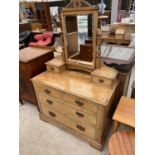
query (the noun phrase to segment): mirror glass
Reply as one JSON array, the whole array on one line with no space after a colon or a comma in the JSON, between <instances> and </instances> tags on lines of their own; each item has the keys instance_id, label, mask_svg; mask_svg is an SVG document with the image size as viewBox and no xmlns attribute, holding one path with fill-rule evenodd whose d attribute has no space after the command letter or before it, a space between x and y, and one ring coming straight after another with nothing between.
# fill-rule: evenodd
<instances>
[{"instance_id":1,"label":"mirror glass","mask_svg":"<svg viewBox=\"0 0 155 155\"><path fill-rule=\"evenodd\" d=\"M93 21L92 14L87 14L85 15L66 15L64 19L65 19L66 40L67 56L68 62L78 62L82 64L91 65L93 65L93 44L92 39Z\"/></svg>"}]
</instances>

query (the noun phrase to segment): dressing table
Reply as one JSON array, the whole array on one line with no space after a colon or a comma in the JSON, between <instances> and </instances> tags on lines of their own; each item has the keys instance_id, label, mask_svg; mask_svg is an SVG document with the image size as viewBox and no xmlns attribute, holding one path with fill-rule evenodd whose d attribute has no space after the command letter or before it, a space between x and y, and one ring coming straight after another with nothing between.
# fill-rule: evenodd
<instances>
[{"instance_id":1,"label":"dressing table","mask_svg":"<svg viewBox=\"0 0 155 155\"><path fill-rule=\"evenodd\" d=\"M98 10L86 2L82 0L76 1L71 1L66 8L61 11L61 17L63 34L64 44L64 49L62 57L57 57L47 62L46 63L47 71L43 72L32 79L33 84L37 98L40 110L40 118L45 121L53 124L71 133L88 142L92 146L99 150L103 150L103 146L112 118L112 109L114 105L116 91L118 83L117 79L118 71L112 68L105 66L101 68L96 68L96 43L97 21ZM82 48L82 55L80 46L83 45L88 37L92 37L92 41L91 48L90 47L87 49L89 54L87 59L87 54L83 54L84 50ZM67 31L67 24L72 24L73 27ZM83 21L86 26L82 29L80 24ZM80 56L85 55L85 59ZM72 23L67 23L71 21L71 19Z\"/></svg>"}]
</instances>

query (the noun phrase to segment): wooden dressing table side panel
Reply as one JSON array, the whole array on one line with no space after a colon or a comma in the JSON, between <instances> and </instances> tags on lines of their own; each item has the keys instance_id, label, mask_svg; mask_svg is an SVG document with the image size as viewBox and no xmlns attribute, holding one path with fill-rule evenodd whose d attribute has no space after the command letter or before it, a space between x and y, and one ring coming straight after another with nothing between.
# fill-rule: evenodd
<instances>
[{"instance_id":1,"label":"wooden dressing table side panel","mask_svg":"<svg viewBox=\"0 0 155 155\"><path fill-rule=\"evenodd\" d=\"M36 86L37 86L37 82L35 82L31 80L34 88L36 97L38 102L39 112L40 113L44 114L43 113L42 106L40 105L42 105L39 98L39 94L38 90Z\"/></svg>"},{"instance_id":2,"label":"wooden dressing table side panel","mask_svg":"<svg viewBox=\"0 0 155 155\"><path fill-rule=\"evenodd\" d=\"M101 143L105 143L103 141L103 136L106 136L109 131L112 121L112 118L115 101L116 95L115 90L117 89L115 88L114 92L106 106L98 105L97 118L97 124L96 135L96 139L99 143L103 144Z\"/></svg>"}]
</instances>

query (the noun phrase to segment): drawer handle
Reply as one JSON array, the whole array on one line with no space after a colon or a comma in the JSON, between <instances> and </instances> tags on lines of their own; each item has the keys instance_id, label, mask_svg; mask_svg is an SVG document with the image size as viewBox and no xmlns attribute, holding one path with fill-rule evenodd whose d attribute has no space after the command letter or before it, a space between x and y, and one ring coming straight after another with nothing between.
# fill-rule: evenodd
<instances>
[{"instance_id":1,"label":"drawer handle","mask_svg":"<svg viewBox=\"0 0 155 155\"><path fill-rule=\"evenodd\" d=\"M76 112L76 115L80 117L84 117L84 114L80 113L81 112Z\"/></svg>"},{"instance_id":2,"label":"drawer handle","mask_svg":"<svg viewBox=\"0 0 155 155\"><path fill-rule=\"evenodd\" d=\"M99 78L99 82L102 83L105 81L101 79L100 80Z\"/></svg>"},{"instance_id":3,"label":"drawer handle","mask_svg":"<svg viewBox=\"0 0 155 155\"><path fill-rule=\"evenodd\" d=\"M85 131L85 128L77 124L76 126L79 130L84 131Z\"/></svg>"},{"instance_id":4,"label":"drawer handle","mask_svg":"<svg viewBox=\"0 0 155 155\"><path fill-rule=\"evenodd\" d=\"M49 113L52 117L56 117L56 114L50 111L49 110Z\"/></svg>"},{"instance_id":5,"label":"drawer handle","mask_svg":"<svg viewBox=\"0 0 155 155\"><path fill-rule=\"evenodd\" d=\"M76 100L75 103L79 106L83 106L85 104L81 102Z\"/></svg>"},{"instance_id":6,"label":"drawer handle","mask_svg":"<svg viewBox=\"0 0 155 155\"><path fill-rule=\"evenodd\" d=\"M51 92L50 90L46 89L43 90L48 94L52 93Z\"/></svg>"},{"instance_id":7,"label":"drawer handle","mask_svg":"<svg viewBox=\"0 0 155 155\"><path fill-rule=\"evenodd\" d=\"M51 105L52 103L53 105L53 101L47 99L46 102Z\"/></svg>"}]
</instances>

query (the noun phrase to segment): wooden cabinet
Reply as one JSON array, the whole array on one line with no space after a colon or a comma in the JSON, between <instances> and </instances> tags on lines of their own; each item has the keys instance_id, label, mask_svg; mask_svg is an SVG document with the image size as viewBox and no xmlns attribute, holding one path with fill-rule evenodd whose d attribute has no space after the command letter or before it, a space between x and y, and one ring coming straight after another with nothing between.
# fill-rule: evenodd
<instances>
[{"instance_id":1,"label":"wooden cabinet","mask_svg":"<svg viewBox=\"0 0 155 155\"><path fill-rule=\"evenodd\" d=\"M53 71L46 71L36 76L32 80L34 86L38 101L40 110L40 118L45 121L47 121L60 127L76 135L85 140L89 143L94 147L100 150L103 148L103 143L104 141L103 136L107 134L106 131L107 128L110 124L112 115L111 108L114 104L113 103L115 95L115 91L117 86L117 81L111 88L103 86L92 81L92 77L91 75L78 72L65 70L64 72L60 73Z\"/></svg>"},{"instance_id":2,"label":"wooden cabinet","mask_svg":"<svg viewBox=\"0 0 155 155\"><path fill-rule=\"evenodd\" d=\"M33 47L29 47L22 49L19 54L19 82L20 100L21 102L24 100L37 105L37 101L33 86L31 81L29 80L33 77L42 72L46 69L46 67L44 63L50 59L51 59L54 57L53 54L52 49L48 49Z\"/></svg>"},{"instance_id":3,"label":"wooden cabinet","mask_svg":"<svg viewBox=\"0 0 155 155\"><path fill-rule=\"evenodd\" d=\"M39 21L42 25L43 29L46 29L50 31L51 29L52 31L52 25L50 13L50 10L48 2L36 2L35 4L36 14L37 12L38 23Z\"/></svg>"}]
</instances>

